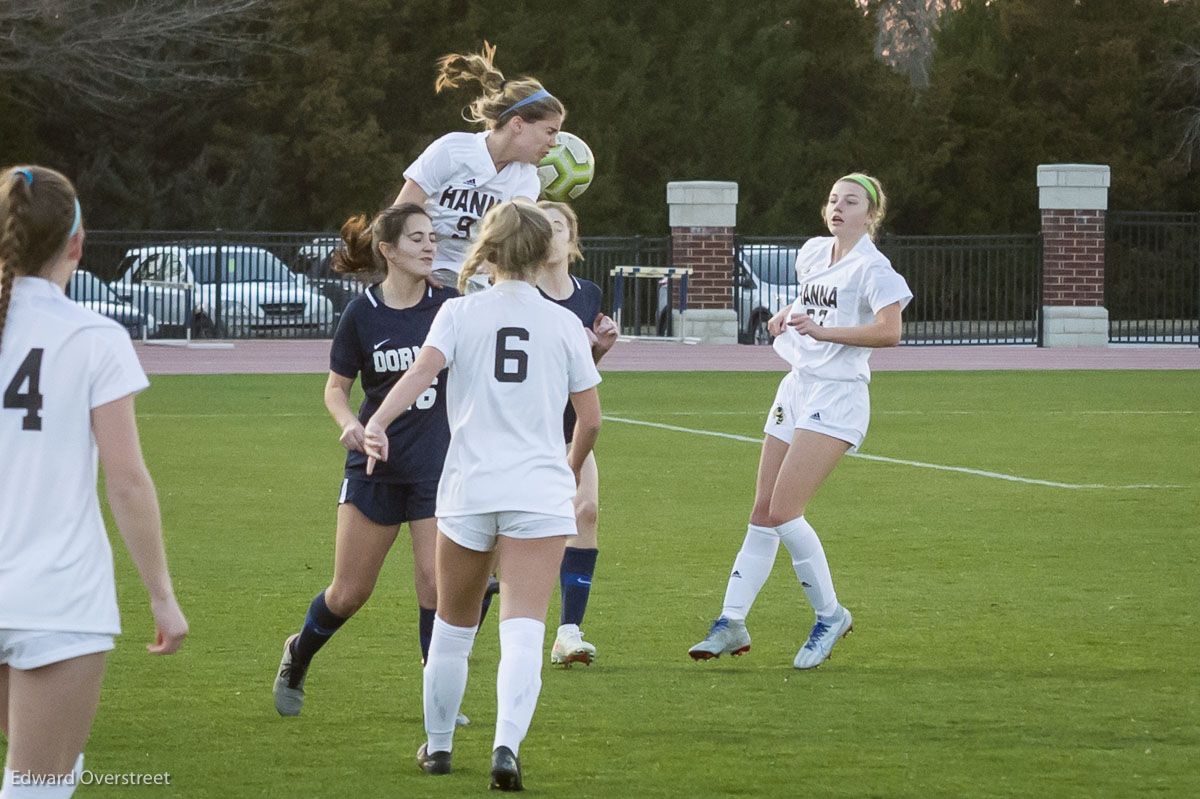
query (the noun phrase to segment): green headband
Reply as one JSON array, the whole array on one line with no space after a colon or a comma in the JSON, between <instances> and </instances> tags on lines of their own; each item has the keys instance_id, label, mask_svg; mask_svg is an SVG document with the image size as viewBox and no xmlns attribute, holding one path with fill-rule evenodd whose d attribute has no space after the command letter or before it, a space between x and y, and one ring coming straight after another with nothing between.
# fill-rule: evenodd
<instances>
[{"instance_id":1,"label":"green headband","mask_svg":"<svg viewBox=\"0 0 1200 799\"><path fill-rule=\"evenodd\" d=\"M866 176L860 173L851 173L839 179L839 181L852 181L862 186L867 192L873 203L877 206L879 205L879 199L877 190L873 182Z\"/></svg>"}]
</instances>

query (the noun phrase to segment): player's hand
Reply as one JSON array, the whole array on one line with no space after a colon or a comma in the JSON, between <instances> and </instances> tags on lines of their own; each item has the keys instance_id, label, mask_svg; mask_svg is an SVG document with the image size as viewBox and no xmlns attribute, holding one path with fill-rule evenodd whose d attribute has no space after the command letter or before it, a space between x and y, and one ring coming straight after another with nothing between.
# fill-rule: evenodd
<instances>
[{"instance_id":1,"label":"player's hand","mask_svg":"<svg viewBox=\"0 0 1200 799\"><path fill-rule=\"evenodd\" d=\"M819 340L823 340L825 331L810 315L804 313L800 313L791 318L788 322L788 325L794 327L801 335L808 335L814 339Z\"/></svg>"},{"instance_id":2,"label":"player's hand","mask_svg":"<svg viewBox=\"0 0 1200 799\"><path fill-rule=\"evenodd\" d=\"M767 326L769 334L774 337L778 337L784 332L787 322L787 317L791 310L791 306L786 306L768 320Z\"/></svg>"},{"instance_id":3,"label":"player's hand","mask_svg":"<svg viewBox=\"0 0 1200 799\"><path fill-rule=\"evenodd\" d=\"M353 419L343 427L339 440L343 447L348 451L363 451L365 434L363 425L357 419Z\"/></svg>"},{"instance_id":4,"label":"player's hand","mask_svg":"<svg viewBox=\"0 0 1200 799\"><path fill-rule=\"evenodd\" d=\"M151 601L151 607L156 629L155 643L146 645L147 650L152 653L162 655L172 654L178 651L188 633L188 625L174 596L164 599Z\"/></svg>"},{"instance_id":5,"label":"player's hand","mask_svg":"<svg viewBox=\"0 0 1200 799\"><path fill-rule=\"evenodd\" d=\"M363 452L368 455L368 460L366 471L368 475L372 474L376 463L380 461L386 461L388 457L388 441L386 430L372 417L364 427Z\"/></svg>"},{"instance_id":6,"label":"player's hand","mask_svg":"<svg viewBox=\"0 0 1200 799\"><path fill-rule=\"evenodd\" d=\"M612 348L616 342L619 334L617 326L611 318L601 312L593 322L592 331L594 338L592 342L593 353L598 359Z\"/></svg>"}]
</instances>

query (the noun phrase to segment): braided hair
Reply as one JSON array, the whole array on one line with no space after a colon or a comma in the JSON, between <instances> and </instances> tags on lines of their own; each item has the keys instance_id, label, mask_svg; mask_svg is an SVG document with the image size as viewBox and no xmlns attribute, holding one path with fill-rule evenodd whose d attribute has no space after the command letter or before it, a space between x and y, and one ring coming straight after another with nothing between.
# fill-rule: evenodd
<instances>
[{"instance_id":1,"label":"braided hair","mask_svg":"<svg viewBox=\"0 0 1200 799\"><path fill-rule=\"evenodd\" d=\"M37 166L14 166L0 171L0 347L2 342L14 281L17 276L37 275L63 251L74 228L77 199L75 188L65 176L54 170Z\"/></svg>"}]
</instances>

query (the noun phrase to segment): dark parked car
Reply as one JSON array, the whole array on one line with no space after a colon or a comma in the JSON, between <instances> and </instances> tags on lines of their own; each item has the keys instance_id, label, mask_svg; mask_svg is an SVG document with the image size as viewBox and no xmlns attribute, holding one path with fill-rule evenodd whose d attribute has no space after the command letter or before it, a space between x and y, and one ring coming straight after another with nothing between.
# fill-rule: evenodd
<instances>
[{"instance_id":1,"label":"dark parked car","mask_svg":"<svg viewBox=\"0 0 1200 799\"><path fill-rule=\"evenodd\" d=\"M67 286L67 296L84 306L121 324L133 338L156 335L158 329L158 324L153 316L142 312L139 308L123 300L106 284L95 275L89 272L78 270L72 274Z\"/></svg>"},{"instance_id":2,"label":"dark parked car","mask_svg":"<svg viewBox=\"0 0 1200 799\"><path fill-rule=\"evenodd\" d=\"M305 276L308 280L310 289L328 298L332 304L334 314L339 316L352 299L362 292L364 284L356 278L335 272L332 268L332 260L334 251L344 245L341 239L336 237L317 237L311 244L300 247L296 257L289 266L292 272Z\"/></svg>"}]
</instances>

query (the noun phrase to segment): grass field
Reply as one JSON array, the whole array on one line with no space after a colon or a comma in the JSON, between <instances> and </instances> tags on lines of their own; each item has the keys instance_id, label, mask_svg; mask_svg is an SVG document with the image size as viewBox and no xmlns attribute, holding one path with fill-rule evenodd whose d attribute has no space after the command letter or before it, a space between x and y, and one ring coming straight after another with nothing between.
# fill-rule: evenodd
<instances>
[{"instance_id":1,"label":"grass field","mask_svg":"<svg viewBox=\"0 0 1200 799\"><path fill-rule=\"evenodd\" d=\"M601 434L601 553L585 631L600 653L591 668L545 669L540 707L521 751L530 796L1088 797L1200 796L1200 417L1200 372L880 373L873 382L874 417L863 454L912 462L846 458L807 512L825 544L841 600L854 611L855 629L820 670L797 673L790 664L813 619L784 554L749 618L754 650L744 657L694 663L684 654L719 611L726 578L745 529L764 415L779 374L609 373L600 393L608 421ZM193 633L179 656L155 659L141 649L152 633L143 590L118 542L118 581L126 631L113 655L86 762L96 773L171 772L171 788L84 788L80 796L291 797L449 797L485 793L494 719L495 609L476 643L464 709L474 722L456 735L454 774L437 779L420 774L412 758L423 738L411 555L400 538L371 601L314 660L303 715L283 720L274 711L269 691L281 644L331 577L334 510L342 453L321 401L322 376L157 377L138 405L144 447L161 496L173 573Z\"/></svg>"}]
</instances>

